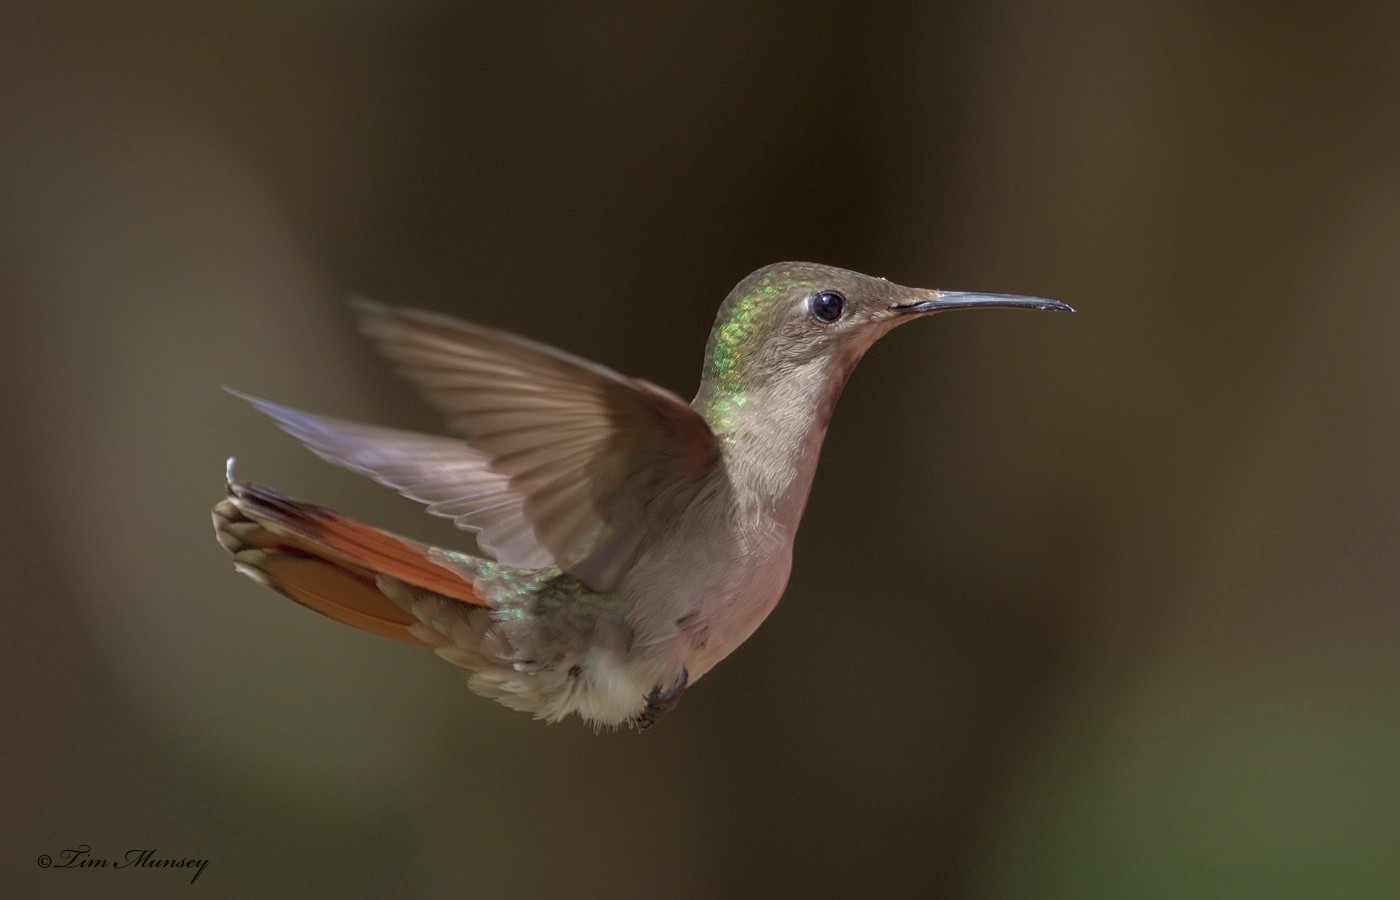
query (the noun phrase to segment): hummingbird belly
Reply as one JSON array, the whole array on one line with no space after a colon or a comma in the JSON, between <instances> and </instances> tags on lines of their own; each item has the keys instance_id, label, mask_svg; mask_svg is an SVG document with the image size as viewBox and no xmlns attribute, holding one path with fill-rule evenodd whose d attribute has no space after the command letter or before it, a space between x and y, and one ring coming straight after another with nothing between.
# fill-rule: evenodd
<instances>
[{"instance_id":1,"label":"hummingbird belly","mask_svg":"<svg viewBox=\"0 0 1400 900\"><path fill-rule=\"evenodd\" d=\"M736 527L732 517L716 516L710 504L722 505L723 495L704 498L673 525L665 540L647 549L638 559L621 588L635 598L628 618L634 629L634 664L655 668L662 686L683 665L692 684L743 643L773 610L787 585L791 564L791 536L768 516L746 515ZM716 528L713 523L725 520L732 527Z\"/></svg>"}]
</instances>

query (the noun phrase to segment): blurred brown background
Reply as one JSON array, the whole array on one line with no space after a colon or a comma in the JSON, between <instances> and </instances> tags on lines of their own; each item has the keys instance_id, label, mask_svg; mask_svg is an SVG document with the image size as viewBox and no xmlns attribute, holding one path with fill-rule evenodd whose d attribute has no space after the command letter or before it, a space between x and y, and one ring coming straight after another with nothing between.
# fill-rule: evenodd
<instances>
[{"instance_id":1,"label":"blurred brown background","mask_svg":"<svg viewBox=\"0 0 1400 900\"><path fill-rule=\"evenodd\" d=\"M668 897L887 895L937 897L1392 897L1400 894L1400 351L1400 16L1395 5L1108 3L707 4L700 10L582 3L538 13L502 4L288 2L6 5L0 16L0 240L6 666L3 873L9 896ZM219 388L222 384L344 417L432 430L438 424L358 339L341 299L352 292L517 330L690 394L717 302L751 268L786 257L830 262L925 286L1043 294L1072 302L1080 315L960 314L902 330L872 353L848 390L828 441L784 604L652 734L594 734L575 720L550 728L473 696L447 664L316 617L234 575L208 524L228 454L243 475L427 540L459 539L409 503L317 460ZM40 871L35 858L84 843L110 858L136 846L212 860L198 884L173 871Z\"/></svg>"}]
</instances>

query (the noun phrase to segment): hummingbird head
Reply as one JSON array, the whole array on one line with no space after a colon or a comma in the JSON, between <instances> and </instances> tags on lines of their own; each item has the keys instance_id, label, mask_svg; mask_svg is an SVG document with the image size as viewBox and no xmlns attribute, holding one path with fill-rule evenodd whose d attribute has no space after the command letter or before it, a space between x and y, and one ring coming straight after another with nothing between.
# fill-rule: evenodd
<instances>
[{"instance_id":1,"label":"hummingbird head","mask_svg":"<svg viewBox=\"0 0 1400 900\"><path fill-rule=\"evenodd\" d=\"M848 270L805 262L783 262L759 269L739 283L721 305L707 348L702 389L721 397L746 396L778 380L803 383L809 391L819 391L833 403L855 365L876 340L901 323L939 312L984 307L1011 307L1073 311L1069 306L1054 300L1012 295L953 292L911 288Z\"/></svg>"}]
</instances>

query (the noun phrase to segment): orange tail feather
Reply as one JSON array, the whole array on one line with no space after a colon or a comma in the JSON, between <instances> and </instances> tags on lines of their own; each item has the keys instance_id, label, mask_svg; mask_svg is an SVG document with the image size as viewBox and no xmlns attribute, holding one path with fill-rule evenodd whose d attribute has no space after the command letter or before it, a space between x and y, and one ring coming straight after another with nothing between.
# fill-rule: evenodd
<instances>
[{"instance_id":1,"label":"orange tail feather","mask_svg":"<svg viewBox=\"0 0 1400 900\"><path fill-rule=\"evenodd\" d=\"M212 509L218 541L233 555L236 568L270 588L323 615L377 635L429 647L409 630L419 620L388 598L375 583L378 573L471 605L487 606L464 577L430 559L426 546L355 521L325 508L295 500L268 488L236 481L230 469L226 498Z\"/></svg>"}]
</instances>

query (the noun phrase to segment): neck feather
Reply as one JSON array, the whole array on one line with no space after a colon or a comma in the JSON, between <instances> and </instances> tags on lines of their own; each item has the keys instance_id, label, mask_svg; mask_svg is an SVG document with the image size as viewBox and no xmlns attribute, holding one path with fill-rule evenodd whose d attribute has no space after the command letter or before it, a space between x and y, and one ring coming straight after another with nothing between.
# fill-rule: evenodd
<instances>
[{"instance_id":1,"label":"neck feather","mask_svg":"<svg viewBox=\"0 0 1400 900\"><path fill-rule=\"evenodd\" d=\"M736 488L781 524L794 531L804 509L823 442L836 402L855 363L835 370L816 359L806 365L749 386L710 382L704 383L692 404L720 439L723 461Z\"/></svg>"}]
</instances>

